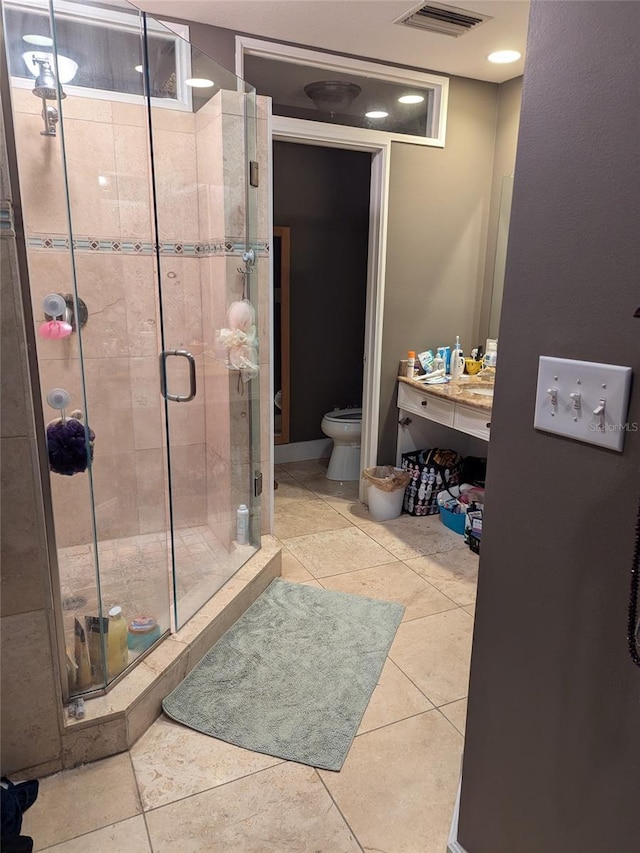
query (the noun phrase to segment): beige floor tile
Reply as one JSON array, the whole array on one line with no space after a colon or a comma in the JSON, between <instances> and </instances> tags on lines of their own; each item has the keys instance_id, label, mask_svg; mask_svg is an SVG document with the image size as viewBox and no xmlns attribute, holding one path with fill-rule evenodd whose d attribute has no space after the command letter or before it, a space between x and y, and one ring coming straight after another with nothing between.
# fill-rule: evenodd
<instances>
[{"instance_id":1,"label":"beige floor tile","mask_svg":"<svg viewBox=\"0 0 640 853\"><path fill-rule=\"evenodd\" d=\"M277 475L276 479L278 486L274 493L274 497L276 504L281 504L287 501L315 500L317 495L303 484L285 472L283 472Z\"/></svg>"},{"instance_id":2,"label":"beige floor tile","mask_svg":"<svg viewBox=\"0 0 640 853\"><path fill-rule=\"evenodd\" d=\"M306 478L302 481L306 487L313 491L317 496L330 499L336 497L344 499L356 500L358 498L359 486L359 481L341 481L329 480L323 475Z\"/></svg>"},{"instance_id":3,"label":"beige floor tile","mask_svg":"<svg viewBox=\"0 0 640 853\"><path fill-rule=\"evenodd\" d=\"M47 853L111 853L123 853L123 851L136 851L136 853L152 853L148 838L144 817L140 815L86 834L78 838L47 848Z\"/></svg>"},{"instance_id":4,"label":"beige floor tile","mask_svg":"<svg viewBox=\"0 0 640 853\"><path fill-rule=\"evenodd\" d=\"M344 498L332 496L325 499L330 506L342 514L354 524L358 526L363 526L375 522L369 511L368 506L357 500L347 497Z\"/></svg>"},{"instance_id":5,"label":"beige floor tile","mask_svg":"<svg viewBox=\"0 0 640 853\"><path fill-rule=\"evenodd\" d=\"M393 558L387 551L358 529L346 522L348 529L336 530L291 538L286 541L286 546L314 576L318 578L392 562Z\"/></svg>"},{"instance_id":6,"label":"beige floor tile","mask_svg":"<svg viewBox=\"0 0 640 853\"><path fill-rule=\"evenodd\" d=\"M153 809L223 784L279 763L281 759L246 750L196 731L164 717L159 718L130 751L144 809Z\"/></svg>"},{"instance_id":7,"label":"beige floor tile","mask_svg":"<svg viewBox=\"0 0 640 853\"><path fill-rule=\"evenodd\" d=\"M467 700L466 698L440 707L440 711L464 736L466 723L467 707Z\"/></svg>"},{"instance_id":8,"label":"beige floor tile","mask_svg":"<svg viewBox=\"0 0 640 853\"><path fill-rule=\"evenodd\" d=\"M473 617L475 617L475 604L471 604L473 605L467 605L462 608Z\"/></svg>"},{"instance_id":9,"label":"beige floor tile","mask_svg":"<svg viewBox=\"0 0 640 853\"><path fill-rule=\"evenodd\" d=\"M336 529L350 527L350 522L322 500L318 499L298 502L290 501L275 505L274 519L275 535L281 540L310 533L316 533Z\"/></svg>"},{"instance_id":10,"label":"beige floor tile","mask_svg":"<svg viewBox=\"0 0 640 853\"><path fill-rule=\"evenodd\" d=\"M406 516L391 521L365 525L361 528L370 536L392 553L398 559L405 560L428 554L444 551L460 546L462 540L460 536L446 529L438 517L416 518Z\"/></svg>"},{"instance_id":11,"label":"beige floor tile","mask_svg":"<svg viewBox=\"0 0 640 853\"><path fill-rule=\"evenodd\" d=\"M439 713L432 711L359 736L355 741L340 773L319 772L363 849L388 853L441 853L445 850L458 785L463 738Z\"/></svg>"},{"instance_id":12,"label":"beige floor tile","mask_svg":"<svg viewBox=\"0 0 640 853\"><path fill-rule=\"evenodd\" d=\"M320 582L316 580L312 580L310 581L306 581L302 582L302 585L313 587L319 589L324 589L324 588Z\"/></svg>"},{"instance_id":13,"label":"beige floor tile","mask_svg":"<svg viewBox=\"0 0 640 853\"><path fill-rule=\"evenodd\" d=\"M422 692L437 706L463 698L467 695L473 624L473 620L462 609L458 608L401 624L388 655Z\"/></svg>"},{"instance_id":14,"label":"beige floor tile","mask_svg":"<svg viewBox=\"0 0 640 853\"><path fill-rule=\"evenodd\" d=\"M283 546L282 555L282 568L281 577L286 580L294 582L305 582L313 580L313 576L308 572L295 556Z\"/></svg>"},{"instance_id":15,"label":"beige floor tile","mask_svg":"<svg viewBox=\"0 0 640 853\"><path fill-rule=\"evenodd\" d=\"M329 456L323 458L314 460L307 460L287 463L283 463L281 467L284 471L298 480L302 481L319 476L326 476L329 462Z\"/></svg>"},{"instance_id":16,"label":"beige floor tile","mask_svg":"<svg viewBox=\"0 0 640 853\"><path fill-rule=\"evenodd\" d=\"M397 602L405 606L404 621L455 608L456 604L420 577L403 563L397 561L383 565L349 572L345 574L322 578L324 588L380 599Z\"/></svg>"},{"instance_id":17,"label":"beige floor tile","mask_svg":"<svg viewBox=\"0 0 640 853\"><path fill-rule=\"evenodd\" d=\"M251 776L148 813L147 818L154 853L263 853L270 851L290 853L358 853L359 847L313 768L290 763L284 763Z\"/></svg>"},{"instance_id":18,"label":"beige floor tile","mask_svg":"<svg viewBox=\"0 0 640 853\"><path fill-rule=\"evenodd\" d=\"M459 605L475 604L479 558L467 547L461 547L430 555L416 558L406 561L407 565L424 578L435 587Z\"/></svg>"},{"instance_id":19,"label":"beige floor tile","mask_svg":"<svg viewBox=\"0 0 640 853\"><path fill-rule=\"evenodd\" d=\"M107 759L56 774L41 781L38 800L24 816L23 833L33 837L37 851L139 814L141 810L130 759L127 752Z\"/></svg>"},{"instance_id":20,"label":"beige floor tile","mask_svg":"<svg viewBox=\"0 0 640 853\"><path fill-rule=\"evenodd\" d=\"M387 659L381 674L380 679L373 693L357 733L358 735L432 709L432 705L391 660Z\"/></svg>"}]
</instances>

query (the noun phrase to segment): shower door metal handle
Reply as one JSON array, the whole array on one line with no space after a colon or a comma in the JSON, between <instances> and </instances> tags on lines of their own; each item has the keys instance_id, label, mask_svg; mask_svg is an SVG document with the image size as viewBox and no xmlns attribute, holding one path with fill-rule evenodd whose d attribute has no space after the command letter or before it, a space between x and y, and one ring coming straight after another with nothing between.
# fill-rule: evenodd
<instances>
[{"instance_id":1,"label":"shower door metal handle","mask_svg":"<svg viewBox=\"0 0 640 853\"><path fill-rule=\"evenodd\" d=\"M160 353L159 357L161 394L166 400L179 403L188 402L194 399L196 395L196 369L195 360L192 354L185 350L165 350ZM189 371L190 391L188 396L170 394L167 390L166 365L166 361L169 356L185 357L189 364Z\"/></svg>"}]
</instances>

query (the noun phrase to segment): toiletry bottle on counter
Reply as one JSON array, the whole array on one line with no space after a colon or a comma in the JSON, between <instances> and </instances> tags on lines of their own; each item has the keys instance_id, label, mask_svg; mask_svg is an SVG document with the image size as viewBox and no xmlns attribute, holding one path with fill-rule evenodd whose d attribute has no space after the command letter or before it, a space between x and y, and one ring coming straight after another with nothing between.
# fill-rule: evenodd
<instances>
[{"instance_id":1,"label":"toiletry bottle on counter","mask_svg":"<svg viewBox=\"0 0 640 853\"><path fill-rule=\"evenodd\" d=\"M487 339L486 342L485 354L483 360L483 365L486 369L488 367L495 368L497 364L497 346L498 342L497 339Z\"/></svg>"},{"instance_id":2,"label":"toiletry bottle on counter","mask_svg":"<svg viewBox=\"0 0 640 853\"><path fill-rule=\"evenodd\" d=\"M416 355L415 351L408 351L407 355L406 376L408 378L413 378L415 373L415 365Z\"/></svg>"},{"instance_id":3,"label":"toiletry bottle on counter","mask_svg":"<svg viewBox=\"0 0 640 853\"><path fill-rule=\"evenodd\" d=\"M459 336L456 336L456 343L451 355L451 375L452 379L457 379L461 377L464 371L464 360L462 348L460 347Z\"/></svg>"},{"instance_id":4,"label":"toiletry bottle on counter","mask_svg":"<svg viewBox=\"0 0 640 853\"><path fill-rule=\"evenodd\" d=\"M242 504L238 507L237 514L237 533L236 540L238 544L247 544L249 537L249 510L247 506Z\"/></svg>"},{"instance_id":5,"label":"toiletry bottle on counter","mask_svg":"<svg viewBox=\"0 0 640 853\"><path fill-rule=\"evenodd\" d=\"M450 373L451 349L449 346L439 346L437 350L438 355L443 359L445 372L448 374Z\"/></svg>"},{"instance_id":6,"label":"toiletry bottle on counter","mask_svg":"<svg viewBox=\"0 0 640 853\"><path fill-rule=\"evenodd\" d=\"M115 606L109 610L109 621L107 639L107 666L109 678L113 679L123 671L128 664L127 623L122 614L122 610L120 606Z\"/></svg>"}]
</instances>

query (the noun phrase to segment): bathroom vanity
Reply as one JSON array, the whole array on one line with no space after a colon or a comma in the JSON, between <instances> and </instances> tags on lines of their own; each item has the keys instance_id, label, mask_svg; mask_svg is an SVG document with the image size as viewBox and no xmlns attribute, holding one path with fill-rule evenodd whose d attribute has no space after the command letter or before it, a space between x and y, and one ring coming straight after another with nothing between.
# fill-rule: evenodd
<instances>
[{"instance_id":1,"label":"bathroom vanity","mask_svg":"<svg viewBox=\"0 0 640 853\"><path fill-rule=\"evenodd\" d=\"M398 420L396 464L400 466L402 454L413 450L432 447L445 447L457 450L464 455L487 456L490 435L493 394L493 383L474 377L464 377L459 380L453 380L445 385L426 385L422 382L400 376L397 395Z\"/></svg>"}]
</instances>

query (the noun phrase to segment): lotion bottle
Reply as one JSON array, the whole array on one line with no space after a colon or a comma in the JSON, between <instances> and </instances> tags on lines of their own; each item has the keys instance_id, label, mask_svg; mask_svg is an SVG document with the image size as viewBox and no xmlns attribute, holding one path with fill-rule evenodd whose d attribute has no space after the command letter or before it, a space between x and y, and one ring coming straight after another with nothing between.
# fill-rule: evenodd
<instances>
[{"instance_id":1,"label":"lotion bottle","mask_svg":"<svg viewBox=\"0 0 640 853\"><path fill-rule=\"evenodd\" d=\"M459 379L462 375L464 371L464 361L463 352L460 346L459 336L456 336L456 343L451 355L451 375L452 379Z\"/></svg>"},{"instance_id":2,"label":"lotion bottle","mask_svg":"<svg viewBox=\"0 0 640 853\"><path fill-rule=\"evenodd\" d=\"M407 355L406 376L408 378L414 378L415 372L415 365L416 355L415 351L408 351Z\"/></svg>"}]
</instances>

